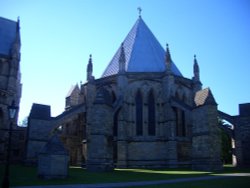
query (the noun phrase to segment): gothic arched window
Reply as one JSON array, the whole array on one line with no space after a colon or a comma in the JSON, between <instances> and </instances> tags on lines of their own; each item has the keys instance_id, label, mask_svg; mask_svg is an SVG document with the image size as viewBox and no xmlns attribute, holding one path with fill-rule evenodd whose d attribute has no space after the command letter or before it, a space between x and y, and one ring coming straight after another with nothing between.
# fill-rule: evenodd
<instances>
[{"instance_id":1,"label":"gothic arched window","mask_svg":"<svg viewBox=\"0 0 250 188\"><path fill-rule=\"evenodd\" d=\"M176 136L182 136L180 137L186 136L186 132L185 119L185 111L182 110L178 108L174 107L175 114L176 118Z\"/></svg>"},{"instance_id":2,"label":"gothic arched window","mask_svg":"<svg viewBox=\"0 0 250 188\"><path fill-rule=\"evenodd\" d=\"M112 123L114 123L113 128L113 136L117 136L118 134L118 120L120 109L116 111L114 115L114 120L113 118L114 122Z\"/></svg>"},{"instance_id":3,"label":"gothic arched window","mask_svg":"<svg viewBox=\"0 0 250 188\"><path fill-rule=\"evenodd\" d=\"M153 90L151 90L148 97L148 135L155 135L155 101L154 97Z\"/></svg>"},{"instance_id":4,"label":"gothic arched window","mask_svg":"<svg viewBox=\"0 0 250 188\"><path fill-rule=\"evenodd\" d=\"M114 91L111 92L112 99L112 103L114 103L116 100L116 96Z\"/></svg>"},{"instance_id":5,"label":"gothic arched window","mask_svg":"<svg viewBox=\"0 0 250 188\"><path fill-rule=\"evenodd\" d=\"M143 103L142 96L140 90L138 90L136 96L135 100L136 106L136 135L141 136L139 135L143 135Z\"/></svg>"},{"instance_id":6,"label":"gothic arched window","mask_svg":"<svg viewBox=\"0 0 250 188\"><path fill-rule=\"evenodd\" d=\"M1 126L3 124L4 114L3 115L3 111L0 107L0 120Z\"/></svg>"},{"instance_id":7,"label":"gothic arched window","mask_svg":"<svg viewBox=\"0 0 250 188\"><path fill-rule=\"evenodd\" d=\"M178 90L177 92L176 90L175 97L175 98L181 101L182 101L182 96L180 90Z\"/></svg>"}]
</instances>

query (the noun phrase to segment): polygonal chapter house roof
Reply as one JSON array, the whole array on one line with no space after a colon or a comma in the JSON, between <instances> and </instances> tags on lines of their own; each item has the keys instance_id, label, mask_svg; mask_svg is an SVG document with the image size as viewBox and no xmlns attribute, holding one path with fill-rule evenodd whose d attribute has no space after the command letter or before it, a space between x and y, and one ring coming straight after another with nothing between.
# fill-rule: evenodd
<instances>
[{"instance_id":1,"label":"polygonal chapter house roof","mask_svg":"<svg viewBox=\"0 0 250 188\"><path fill-rule=\"evenodd\" d=\"M165 51L143 20L140 16L128 34L123 42L124 51L125 53L125 72L163 72L166 70L165 59ZM102 76L102 77L106 77L112 75L117 74L119 70L119 59L121 52L121 46L115 54L113 58L107 67ZM172 61L171 67L172 73L178 76L182 76L181 72L178 69Z\"/></svg>"},{"instance_id":2,"label":"polygonal chapter house roof","mask_svg":"<svg viewBox=\"0 0 250 188\"><path fill-rule=\"evenodd\" d=\"M15 42L16 36L17 26L17 22L13 21L0 17L0 56L3 55L8 56L10 53L10 51L14 42Z\"/></svg>"}]
</instances>

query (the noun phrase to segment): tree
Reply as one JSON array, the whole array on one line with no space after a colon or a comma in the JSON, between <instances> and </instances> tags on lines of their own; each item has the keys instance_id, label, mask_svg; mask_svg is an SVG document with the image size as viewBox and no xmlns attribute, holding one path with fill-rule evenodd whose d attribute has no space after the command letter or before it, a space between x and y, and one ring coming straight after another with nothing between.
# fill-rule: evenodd
<instances>
[{"instance_id":1,"label":"tree","mask_svg":"<svg viewBox=\"0 0 250 188\"><path fill-rule=\"evenodd\" d=\"M232 126L228 124L223 120L219 118L218 121L219 126L221 129L221 141L222 139L221 145L221 149L222 157L221 155L224 164L232 164L232 147L231 138L222 127L224 126L225 127L229 128Z\"/></svg>"},{"instance_id":2,"label":"tree","mask_svg":"<svg viewBox=\"0 0 250 188\"><path fill-rule=\"evenodd\" d=\"M28 125L28 117L25 117L20 123L19 121L19 126L22 127L27 127Z\"/></svg>"}]
</instances>

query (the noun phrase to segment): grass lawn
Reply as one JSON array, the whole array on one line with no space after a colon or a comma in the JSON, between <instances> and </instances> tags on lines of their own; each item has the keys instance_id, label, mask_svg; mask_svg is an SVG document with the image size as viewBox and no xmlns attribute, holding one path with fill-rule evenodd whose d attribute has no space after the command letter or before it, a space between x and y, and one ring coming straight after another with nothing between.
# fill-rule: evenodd
<instances>
[{"instance_id":1,"label":"grass lawn","mask_svg":"<svg viewBox=\"0 0 250 188\"><path fill-rule=\"evenodd\" d=\"M186 169L157 169L159 170L151 169L117 169L112 172L98 173L88 172L84 169L71 167L69 170L69 177L65 179L46 180L42 180L37 177L37 173L36 168L18 165L12 165L10 171L10 180L11 186L32 185L41 185L64 184L84 184L103 183L118 182L139 181L162 180L181 178L196 177L200 176L215 175L211 172L205 172L193 171ZM205 187L215 182L213 186L208 187L219 187L214 185L228 186L226 187L229 188L234 182L238 182L238 185L247 181L250 186L250 177L235 177L233 178L222 179L216 180L209 180L205 181L181 183L165 185L156 185L159 187L189 187ZM225 167L222 173L246 172L250 173L250 169L238 169L231 167ZM3 177L3 173L4 169L2 164L0 167L0 177ZM150 187L156 187L156 186L147 186ZM241 188L241 185L236 187Z\"/></svg>"},{"instance_id":2,"label":"grass lawn","mask_svg":"<svg viewBox=\"0 0 250 188\"><path fill-rule=\"evenodd\" d=\"M250 182L250 177L234 177L230 178L222 179L210 180L206 180L190 182L181 183L169 184L158 185L148 186L142 186L145 188L249 188ZM135 187L129 187L132 188L137 188ZM141 187L136 187L139 188Z\"/></svg>"}]
</instances>

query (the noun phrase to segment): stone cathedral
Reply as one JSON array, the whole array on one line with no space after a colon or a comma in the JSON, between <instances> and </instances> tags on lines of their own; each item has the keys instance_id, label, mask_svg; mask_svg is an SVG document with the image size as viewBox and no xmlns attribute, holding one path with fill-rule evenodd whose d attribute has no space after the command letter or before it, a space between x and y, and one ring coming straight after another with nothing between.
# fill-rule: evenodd
<instances>
[{"instance_id":1,"label":"stone cathedral","mask_svg":"<svg viewBox=\"0 0 250 188\"><path fill-rule=\"evenodd\" d=\"M8 147L7 141L9 136L8 130L10 129L10 121L9 117L8 108L14 100L16 106L19 106L21 95L22 88L21 79L20 67L21 53L20 54L21 44L20 32L19 19L15 21L0 17L0 164L6 159ZM24 155L25 137L25 128L17 127L17 115L12 122L12 136L11 140L12 142L11 161L18 161L22 160Z\"/></svg>"},{"instance_id":2,"label":"stone cathedral","mask_svg":"<svg viewBox=\"0 0 250 188\"><path fill-rule=\"evenodd\" d=\"M33 104L29 119L26 161L35 163L37 159L37 154L49 139L56 131L70 154L70 163L84 166L91 171L102 171L111 170L115 167L124 168L145 168L190 167L201 170L216 170L221 169L222 165L220 153L221 141L218 123L218 115L217 104L209 88L202 89L199 66L195 55L193 65L193 78L185 78L173 60L168 45L164 49L145 23L140 15L134 25L107 66L100 78L94 78L93 73L94 64L91 54L87 65L87 75L86 82L71 88L66 98L65 112L56 117L50 117L50 106L38 104Z\"/></svg>"}]
</instances>

